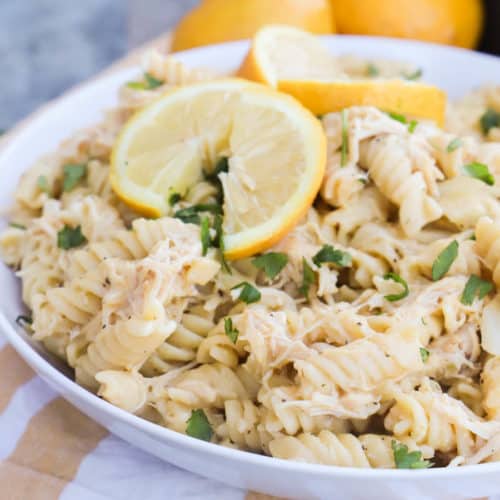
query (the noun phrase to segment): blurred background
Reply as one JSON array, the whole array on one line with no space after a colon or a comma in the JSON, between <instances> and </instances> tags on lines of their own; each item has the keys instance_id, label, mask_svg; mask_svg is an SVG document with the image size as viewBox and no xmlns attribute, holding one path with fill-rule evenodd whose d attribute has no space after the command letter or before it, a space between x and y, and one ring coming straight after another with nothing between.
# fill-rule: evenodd
<instances>
[{"instance_id":1,"label":"blurred background","mask_svg":"<svg viewBox=\"0 0 500 500\"><path fill-rule=\"evenodd\" d=\"M59 95L68 88L94 75L133 48L176 26L183 15L201 3L197 0L80 0L76 2L65 0L0 0L0 130L6 130L44 102ZM319 27L318 32L330 31L381 34L439 41L448 30L457 29L466 36L459 41L445 41L456 45L475 46L484 51L500 55L500 0L411 0L411 4L404 0L203 0L202 4L213 4L212 13L209 6L201 5L200 10L184 22L179 40L179 47L200 44L200 23L205 23L208 39L210 28L223 38L238 38L239 26L243 39L253 20L261 22L263 14L287 4L286 11L314 9L320 16L325 2L333 2L336 16L331 28ZM477 14L482 5L484 12L484 23L482 28ZM238 15L245 16L245 23L236 20ZM415 24L414 28L408 25L408 19ZM306 19L302 12L297 18ZM305 28L312 29L310 23Z\"/></svg>"}]
</instances>

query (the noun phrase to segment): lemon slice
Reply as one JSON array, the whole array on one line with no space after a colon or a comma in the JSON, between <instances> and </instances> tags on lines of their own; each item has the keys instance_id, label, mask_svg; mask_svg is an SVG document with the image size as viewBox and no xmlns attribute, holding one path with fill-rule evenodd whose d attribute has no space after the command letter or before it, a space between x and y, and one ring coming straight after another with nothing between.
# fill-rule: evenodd
<instances>
[{"instance_id":1,"label":"lemon slice","mask_svg":"<svg viewBox=\"0 0 500 500\"><path fill-rule=\"evenodd\" d=\"M407 116L432 120L442 126L444 122L447 98L445 93L440 89L434 86L416 82L395 79L389 80L375 79L377 80L344 80L330 81L308 80L279 80L278 85L279 90L293 96L316 115L320 115L341 110L353 106L374 106L386 111L402 114Z\"/></svg>"},{"instance_id":2,"label":"lemon slice","mask_svg":"<svg viewBox=\"0 0 500 500\"><path fill-rule=\"evenodd\" d=\"M183 193L201 178L203 170L211 171L222 157L228 158L228 172L220 174L224 197L223 214L224 245L226 258L239 258L257 253L271 246L285 235L305 213L312 203L318 191L324 174L326 159L326 139L320 123L312 114L293 98L264 86L236 79L227 79L191 85L171 91L147 107L128 122L119 136L112 153L110 178L113 188L119 197L142 213L153 216L160 216L169 213L168 196L173 191Z\"/></svg>"},{"instance_id":3,"label":"lemon slice","mask_svg":"<svg viewBox=\"0 0 500 500\"><path fill-rule=\"evenodd\" d=\"M243 78L264 83L293 96L316 115L320 115L341 110L353 106L374 106L386 111L398 113L411 117L430 119L443 126L446 107L446 94L437 87L407 80L362 79L352 80L342 73L332 55L317 36L296 28L276 25L270 25L258 31L252 41L251 47L237 74Z\"/></svg>"},{"instance_id":4,"label":"lemon slice","mask_svg":"<svg viewBox=\"0 0 500 500\"><path fill-rule=\"evenodd\" d=\"M305 78L322 80L323 79L335 79L344 77L332 55L318 37L300 29L289 26L275 25L269 25L259 30L253 38L250 50L238 72L238 76L277 87L279 80L289 80Z\"/></svg>"}]
</instances>

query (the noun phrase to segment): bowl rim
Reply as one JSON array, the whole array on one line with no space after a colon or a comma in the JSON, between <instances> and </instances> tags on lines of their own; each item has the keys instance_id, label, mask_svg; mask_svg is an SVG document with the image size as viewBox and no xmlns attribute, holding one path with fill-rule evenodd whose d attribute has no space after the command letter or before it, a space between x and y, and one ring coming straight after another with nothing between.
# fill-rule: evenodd
<instances>
[{"instance_id":1,"label":"bowl rim","mask_svg":"<svg viewBox=\"0 0 500 500\"><path fill-rule=\"evenodd\" d=\"M0 310L0 330L19 355L43 378L50 381L51 385L64 397L68 393L87 406L93 407L115 420L132 428L136 428L157 439L168 442L194 453L201 451L209 455L241 465L251 464L271 470L327 478L365 478L374 480L401 479L462 479L484 474L500 471L500 462L495 462L455 467L432 468L416 470L406 469L380 469L345 467L306 463L282 459L226 447L196 439L151 422L119 408L93 394L70 379L44 359L16 329L7 318L4 311ZM414 47L425 47L445 53L464 55L500 64L500 57L489 54L479 53L466 49L425 42L381 37L350 35L325 35L320 38L330 40L339 37L343 40L357 43L369 41L381 44L398 44L410 49ZM96 80L76 86L50 103L57 105L68 102L81 93L110 85L113 81L120 80L138 70L136 66L121 68L113 73L104 72ZM32 127L40 126L50 109L46 104L32 115L33 121L27 124L25 120L9 134L8 143L2 146L0 152L0 161ZM213 51L242 50L250 45L248 39L211 45L174 53L176 56L202 58L202 54Z\"/></svg>"}]
</instances>

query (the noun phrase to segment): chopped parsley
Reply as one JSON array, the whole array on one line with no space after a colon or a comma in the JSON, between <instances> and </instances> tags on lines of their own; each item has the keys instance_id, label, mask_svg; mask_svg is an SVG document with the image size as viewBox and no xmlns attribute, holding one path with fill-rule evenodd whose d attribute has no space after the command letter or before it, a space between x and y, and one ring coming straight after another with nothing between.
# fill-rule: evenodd
<instances>
[{"instance_id":1,"label":"chopped parsley","mask_svg":"<svg viewBox=\"0 0 500 500\"><path fill-rule=\"evenodd\" d=\"M257 257L252 260L252 264L257 268L263 270L268 278L273 279L278 275L288 262L288 257L286 254L277 252L271 252Z\"/></svg>"},{"instance_id":2,"label":"chopped parsley","mask_svg":"<svg viewBox=\"0 0 500 500\"><path fill-rule=\"evenodd\" d=\"M15 222L9 222L9 226L15 228L23 230L26 230L27 228L26 226Z\"/></svg>"},{"instance_id":3,"label":"chopped parsley","mask_svg":"<svg viewBox=\"0 0 500 500\"><path fill-rule=\"evenodd\" d=\"M476 296L480 301L488 294L492 291L494 287L492 283L488 281L482 279L476 275L471 275L468 280L464 288L461 298L461 303L465 305L472 305Z\"/></svg>"},{"instance_id":4,"label":"chopped parsley","mask_svg":"<svg viewBox=\"0 0 500 500\"><path fill-rule=\"evenodd\" d=\"M41 191L45 193L50 197L51 195L51 191L47 177L44 175L40 175L37 180L37 186Z\"/></svg>"},{"instance_id":5,"label":"chopped parsley","mask_svg":"<svg viewBox=\"0 0 500 500\"><path fill-rule=\"evenodd\" d=\"M468 176L475 178L489 185L495 185L495 178L490 172L487 165L477 162L473 162L462 167Z\"/></svg>"},{"instance_id":6,"label":"chopped parsley","mask_svg":"<svg viewBox=\"0 0 500 500\"><path fill-rule=\"evenodd\" d=\"M408 124L408 129L409 133L413 134L415 130L418 125L418 121L416 120L411 120Z\"/></svg>"},{"instance_id":7,"label":"chopped parsley","mask_svg":"<svg viewBox=\"0 0 500 500\"><path fill-rule=\"evenodd\" d=\"M428 468L433 465L430 461L422 459L422 451L415 451L409 452L407 445L398 442L392 439L391 446L393 453L395 464L398 469L417 469Z\"/></svg>"},{"instance_id":8,"label":"chopped parsley","mask_svg":"<svg viewBox=\"0 0 500 500\"><path fill-rule=\"evenodd\" d=\"M72 191L76 186L87 174L87 164L68 164L63 166L63 191L66 192Z\"/></svg>"},{"instance_id":9,"label":"chopped parsley","mask_svg":"<svg viewBox=\"0 0 500 500\"><path fill-rule=\"evenodd\" d=\"M319 267L324 263L333 263L341 267L349 267L352 262L352 258L350 254L346 252L339 250L333 248L333 246L327 244L322 247L316 254L312 259L314 264Z\"/></svg>"},{"instance_id":10,"label":"chopped parsley","mask_svg":"<svg viewBox=\"0 0 500 500\"><path fill-rule=\"evenodd\" d=\"M215 231L215 236L212 242L213 246L219 249L219 254L222 268L225 273L231 274L231 270L225 258L224 253L225 249L224 244L224 238L222 225L223 221L221 214L216 214L214 218L214 222L213 226Z\"/></svg>"},{"instance_id":11,"label":"chopped parsley","mask_svg":"<svg viewBox=\"0 0 500 500\"><path fill-rule=\"evenodd\" d=\"M491 129L496 127L500 127L500 113L490 108L480 117L480 126L482 131L484 135L487 135Z\"/></svg>"},{"instance_id":12,"label":"chopped parsley","mask_svg":"<svg viewBox=\"0 0 500 500\"><path fill-rule=\"evenodd\" d=\"M33 321L32 317L24 315L19 315L15 320L16 324L26 330L26 329L30 329L33 322Z\"/></svg>"},{"instance_id":13,"label":"chopped parsley","mask_svg":"<svg viewBox=\"0 0 500 500\"><path fill-rule=\"evenodd\" d=\"M419 68L412 73L408 74L403 73L403 75L402 75L404 79L414 81L412 80L417 80L421 78L423 74L423 70L420 68Z\"/></svg>"},{"instance_id":14,"label":"chopped parsley","mask_svg":"<svg viewBox=\"0 0 500 500\"><path fill-rule=\"evenodd\" d=\"M144 75L144 81L130 82L126 85L130 88L137 90L152 90L161 86L164 84L164 81L158 79L149 73L147 71Z\"/></svg>"},{"instance_id":15,"label":"chopped parsley","mask_svg":"<svg viewBox=\"0 0 500 500\"><path fill-rule=\"evenodd\" d=\"M239 330L233 326L232 318L228 317L224 319L224 327L225 333L228 337L233 343L234 344L236 344L238 338L239 332Z\"/></svg>"},{"instance_id":16,"label":"chopped parsley","mask_svg":"<svg viewBox=\"0 0 500 500\"><path fill-rule=\"evenodd\" d=\"M446 150L448 153L452 153L463 145L463 141L459 138L458 137L450 141L446 149Z\"/></svg>"},{"instance_id":17,"label":"chopped parsley","mask_svg":"<svg viewBox=\"0 0 500 500\"><path fill-rule=\"evenodd\" d=\"M257 302L261 299L261 295L260 291L248 282L242 282L231 289L241 289L239 297L239 301L240 300L248 304Z\"/></svg>"},{"instance_id":18,"label":"chopped parsley","mask_svg":"<svg viewBox=\"0 0 500 500\"><path fill-rule=\"evenodd\" d=\"M307 298L309 294L310 287L316 280L315 274L313 270L304 257L303 257L302 261L303 267L303 281L301 286L299 290L302 295Z\"/></svg>"},{"instance_id":19,"label":"chopped parsley","mask_svg":"<svg viewBox=\"0 0 500 500\"><path fill-rule=\"evenodd\" d=\"M215 214L222 214L222 209L221 205L213 203L214 204L199 204L193 205L189 207L178 210L174 213L174 217L179 219L186 223L200 224L200 220L199 213L203 212L207 212Z\"/></svg>"},{"instance_id":20,"label":"chopped parsley","mask_svg":"<svg viewBox=\"0 0 500 500\"><path fill-rule=\"evenodd\" d=\"M377 76L381 73L380 72L377 66L372 63L368 63L366 67L366 74L368 77L372 77L372 78Z\"/></svg>"},{"instance_id":21,"label":"chopped parsley","mask_svg":"<svg viewBox=\"0 0 500 500\"><path fill-rule=\"evenodd\" d=\"M82 234L80 225L74 228L70 226L66 225L57 234L57 244L59 248L67 250L72 248L77 247L87 242L86 237Z\"/></svg>"},{"instance_id":22,"label":"chopped parsley","mask_svg":"<svg viewBox=\"0 0 500 500\"><path fill-rule=\"evenodd\" d=\"M458 250L459 246L458 242L454 240L440 253L433 263L432 268L432 280L436 281L442 278L448 271L457 257L458 255Z\"/></svg>"},{"instance_id":23,"label":"chopped parsley","mask_svg":"<svg viewBox=\"0 0 500 500\"><path fill-rule=\"evenodd\" d=\"M211 243L210 228L210 223L209 218L205 216L201 219L200 230L200 235L202 246L202 255L205 256Z\"/></svg>"},{"instance_id":24,"label":"chopped parsley","mask_svg":"<svg viewBox=\"0 0 500 500\"><path fill-rule=\"evenodd\" d=\"M176 192L172 192L174 193L171 193L168 199L168 202L170 206L173 206L179 202L182 198L180 194Z\"/></svg>"},{"instance_id":25,"label":"chopped parsley","mask_svg":"<svg viewBox=\"0 0 500 500\"><path fill-rule=\"evenodd\" d=\"M385 295L385 299L391 302L398 301L405 298L409 295L409 287L406 281L402 277L395 273L389 272L383 276L383 280L391 280L403 286L403 291L398 294L393 294Z\"/></svg>"},{"instance_id":26,"label":"chopped parsley","mask_svg":"<svg viewBox=\"0 0 500 500\"><path fill-rule=\"evenodd\" d=\"M213 435L213 431L211 426L206 415L202 409L192 410L191 416L187 421L186 434L192 437L202 440L206 441L210 441Z\"/></svg>"},{"instance_id":27,"label":"chopped parsley","mask_svg":"<svg viewBox=\"0 0 500 500\"><path fill-rule=\"evenodd\" d=\"M393 112L387 112L388 116L394 120L399 122L403 124L407 124L407 120L405 116L399 113Z\"/></svg>"},{"instance_id":28,"label":"chopped parsley","mask_svg":"<svg viewBox=\"0 0 500 500\"><path fill-rule=\"evenodd\" d=\"M419 349L421 358L424 363L426 363L427 362L430 355L430 353L426 348L420 347Z\"/></svg>"},{"instance_id":29,"label":"chopped parsley","mask_svg":"<svg viewBox=\"0 0 500 500\"><path fill-rule=\"evenodd\" d=\"M342 167L346 165L348 160L348 131L347 110L343 109L341 113L342 129L342 133L341 156L341 165Z\"/></svg>"}]
</instances>

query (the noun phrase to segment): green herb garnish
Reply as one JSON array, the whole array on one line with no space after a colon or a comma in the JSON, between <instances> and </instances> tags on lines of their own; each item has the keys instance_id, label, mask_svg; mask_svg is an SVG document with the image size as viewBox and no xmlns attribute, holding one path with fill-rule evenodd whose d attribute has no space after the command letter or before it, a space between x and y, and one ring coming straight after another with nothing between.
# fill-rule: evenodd
<instances>
[{"instance_id":1,"label":"green herb garnish","mask_svg":"<svg viewBox=\"0 0 500 500\"><path fill-rule=\"evenodd\" d=\"M372 63L368 63L366 69L366 75L369 77L375 77L379 75L380 73L379 69Z\"/></svg>"},{"instance_id":2,"label":"green herb garnish","mask_svg":"<svg viewBox=\"0 0 500 500\"><path fill-rule=\"evenodd\" d=\"M263 270L268 278L273 279L278 275L288 262L288 257L286 254L277 252L271 252L257 257L252 260L252 264L257 268Z\"/></svg>"},{"instance_id":3,"label":"green herb garnish","mask_svg":"<svg viewBox=\"0 0 500 500\"><path fill-rule=\"evenodd\" d=\"M193 205L189 207L178 210L174 213L174 217L179 219L186 223L200 224L200 218L198 214L202 212L207 212L215 214L222 214L222 209L221 205L213 203L215 204L199 204Z\"/></svg>"},{"instance_id":4,"label":"green herb garnish","mask_svg":"<svg viewBox=\"0 0 500 500\"><path fill-rule=\"evenodd\" d=\"M409 287L406 281L402 277L395 273L389 272L384 275L383 278L385 280L391 280L403 286L403 291L399 294L390 294L385 296L384 298L389 301L392 302L398 301L405 298L409 295Z\"/></svg>"},{"instance_id":5,"label":"green herb garnish","mask_svg":"<svg viewBox=\"0 0 500 500\"><path fill-rule=\"evenodd\" d=\"M213 434L213 430L203 409L192 410L191 416L187 421L186 434L192 437L206 441L210 441Z\"/></svg>"},{"instance_id":6,"label":"green herb garnish","mask_svg":"<svg viewBox=\"0 0 500 500\"><path fill-rule=\"evenodd\" d=\"M170 206L173 206L179 202L182 198L180 194L176 192L172 192L174 193L171 193L168 199L168 202Z\"/></svg>"},{"instance_id":7,"label":"green herb garnish","mask_svg":"<svg viewBox=\"0 0 500 500\"><path fill-rule=\"evenodd\" d=\"M67 250L71 248L77 247L87 242L86 237L82 234L80 225L74 228L70 226L66 225L57 234L57 244L59 248Z\"/></svg>"},{"instance_id":8,"label":"green herb garnish","mask_svg":"<svg viewBox=\"0 0 500 500\"><path fill-rule=\"evenodd\" d=\"M19 315L15 320L16 324L26 330L26 329L30 329L31 325L32 325L33 321L32 317L24 315Z\"/></svg>"},{"instance_id":9,"label":"green herb garnish","mask_svg":"<svg viewBox=\"0 0 500 500\"><path fill-rule=\"evenodd\" d=\"M215 181L219 181L219 175L222 173L227 173L229 169L229 162L227 157L221 157L217 161L213 170L209 172L204 171L204 175L205 179L212 182Z\"/></svg>"},{"instance_id":10,"label":"green herb garnish","mask_svg":"<svg viewBox=\"0 0 500 500\"><path fill-rule=\"evenodd\" d=\"M224 319L224 327L225 333L228 337L233 343L234 344L236 344L238 338L239 332L239 330L233 326L232 318L228 317Z\"/></svg>"},{"instance_id":11,"label":"green herb garnish","mask_svg":"<svg viewBox=\"0 0 500 500\"><path fill-rule=\"evenodd\" d=\"M494 289L494 285L490 282L482 279L476 275L471 275L468 280L465 286L463 293L461 297L461 303L465 305L472 305L476 297L481 300Z\"/></svg>"},{"instance_id":12,"label":"green herb garnish","mask_svg":"<svg viewBox=\"0 0 500 500\"><path fill-rule=\"evenodd\" d=\"M418 125L418 121L416 120L411 120L408 124L408 129L409 133L413 134L415 130Z\"/></svg>"},{"instance_id":13,"label":"green herb garnish","mask_svg":"<svg viewBox=\"0 0 500 500\"><path fill-rule=\"evenodd\" d=\"M37 180L37 186L41 191L45 193L50 197L51 195L51 191L47 177L44 175L40 175Z\"/></svg>"},{"instance_id":14,"label":"green herb garnish","mask_svg":"<svg viewBox=\"0 0 500 500\"><path fill-rule=\"evenodd\" d=\"M424 363L426 363L430 355L430 353L426 348L420 347L419 349L421 358Z\"/></svg>"},{"instance_id":15,"label":"green herb garnish","mask_svg":"<svg viewBox=\"0 0 500 500\"><path fill-rule=\"evenodd\" d=\"M440 253L433 263L432 268L432 280L436 281L442 278L448 271L457 257L458 255L458 250L459 246L458 242L454 240Z\"/></svg>"},{"instance_id":16,"label":"green herb garnish","mask_svg":"<svg viewBox=\"0 0 500 500\"><path fill-rule=\"evenodd\" d=\"M9 226L15 228L23 230L26 230L27 228L26 226L15 222L9 222Z\"/></svg>"},{"instance_id":17,"label":"green herb garnish","mask_svg":"<svg viewBox=\"0 0 500 500\"><path fill-rule=\"evenodd\" d=\"M149 73L145 72L143 81L131 82L127 83L127 87L137 90L152 90L163 85L164 81L158 79Z\"/></svg>"},{"instance_id":18,"label":"green herb garnish","mask_svg":"<svg viewBox=\"0 0 500 500\"><path fill-rule=\"evenodd\" d=\"M450 142L447 147L446 150L448 153L452 153L463 145L463 140L457 137L451 141Z\"/></svg>"},{"instance_id":19,"label":"green herb garnish","mask_svg":"<svg viewBox=\"0 0 500 500\"><path fill-rule=\"evenodd\" d=\"M387 112L387 115L394 120L399 122L403 124L407 124L408 123L406 118L404 115L394 112Z\"/></svg>"},{"instance_id":20,"label":"green herb garnish","mask_svg":"<svg viewBox=\"0 0 500 500\"><path fill-rule=\"evenodd\" d=\"M422 451L415 451L409 452L407 445L398 442L392 439L391 446L393 453L395 464L398 469L417 469L428 468L433 465L430 461L422 459Z\"/></svg>"},{"instance_id":21,"label":"green herb garnish","mask_svg":"<svg viewBox=\"0 0 500 500\"><path fill-rule=\"evenodd\" d=\"M241 288L239 299L240 300L248 304L252 303L257 302L261 299L261 295L260 291L248 282L243 282L231 288L233 289L237 289Z\"/></svg>"},{"instance_id":22,"label":"green herb garnish","mask_svg":"<svg viewBox=\"0 0 500 500\"><path fill-rule=\"evenodd\" d=\"M87 174L87 164L68 164L63 166L63 191L66 192L73 190L83 177L84 178Z\"/></svg>"},{"instance_id":23,"label":"green herb garnish","mask_svg":"<svg viewBox=\"0 0 500 500\"><path fill-rule=\"evenodd\" d=\"M343 109L341 113L342 129L342 133L341 156L341 165L342 167L346 165L348 160L348 129L347 114L347 110Z\"/></svg>"},{"instance_id":24,"label":"green herb garnish","mask_svg":"<svg viewBox=\"0 0 500 500\"><path fill-rule=\"evenodd\" d=\"M423 74L423 70L420 68L418 69L412 73L408 74L403 73L403 78L405 78L407 80L417 80L421 78Z\"/></svg>"},{"instance_id":25,"label":"green herb garnish","mask_svg":"<svg viewBox=\"0 0 500 500\"><path fill-rule=\"evenodd\" d=\"M303 281L301 286L299 290L302 295L307 298L309 294L310 286L316 281L316 277L314 271L308 263L305 258L302 259L303 269Z\"/></svg>"},{"instance_id":26,"label":"green herb garnish","mask_svg":"<svg viewBox=\"0 0 500 500\"><path fill-rule=\"evenodd\" d=\"M205 216L201 219L200 230L200 235L202 246L202 255L205 256L211 243L210 228L210 223L209 218Z\"/></svg>"},{"instance_id":27,"label":"green herb garnish","mask_svg":"<svg viewBox=\"0 0 500 500\"><path fill-rule=\"evenodd\" d=\"M346 267L350 266L352 262L352 258L350 254L346 252L339 250L335 249L330 245L324 245L316 254L312 259L315 265L319 267L324 263L333 263L341 267Z\"/></svg>"},{"instance_id":28,"label":"green herb garnish","mask_svg":"<svg viewBox=\"0 0 500 500\"><path fill-rule=\"evenodd\" d=\"M225 258L224 253L225 248L224 245L224 238L222 224L223 226L223 220L221 214L216 214L214 218L214 222L213 226L216 234L212 243L214 247L219 248L219 253L221 264L222 270L229 274L232 274L230 267Z\"/></svg>"},{"instance_id":29,"label":"green herb garnish","mask_svg":"<svg viewBox=\"0 0 500 500\"><path fill-rule=\"evenodd\" d=\"M500 113L490 108L482 115L480 119L480 123L481 129L484 135L487 135L491 129L496 127L500 127Z\"/></svg>"},{"instance_id":30,"label":"green herb garnish","mask_svg":"<svg viewBox=\"0 0 500 500\"><path fill-rule=\"evenodd\" d=\"M463 167L464 171L471 177L475 178L489 185L495 185L495 178L490 172L486 165L478 162L473 162L468 164Z\"/></svg>"}]
</instances>

